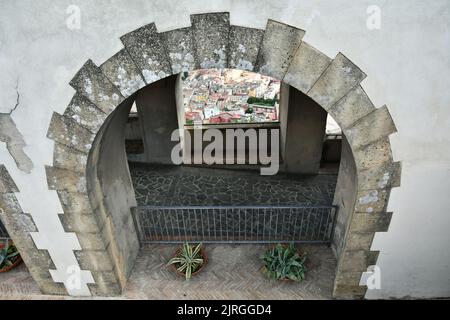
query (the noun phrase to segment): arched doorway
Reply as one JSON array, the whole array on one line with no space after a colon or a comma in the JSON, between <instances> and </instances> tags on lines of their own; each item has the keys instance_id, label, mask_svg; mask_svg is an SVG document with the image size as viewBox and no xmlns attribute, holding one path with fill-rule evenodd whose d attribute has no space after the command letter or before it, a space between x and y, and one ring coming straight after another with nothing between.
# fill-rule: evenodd
<instances>
[{"instance_id":1,"label":"arched doorway","mask_svg":"<svg viewBox=\"0 0 450 320\"><path fill-rule=\"evenodd\" d=\"M89 60L70 82L77 92L63 115L54 114L48 136L55 141L54 166L46 168L50 189L58 191L67 218L84 217L91 228L80 227L68 230L76 233L82 250L75 252L81 269L91 271L95 284L89 285L92 294L116 295L127 279L126 259L120 239L121 229L113 223L114 212L104 205L104 199L121 189L112 180L110 184L112 194L105 194L95 179L98 175L96 164L100 156L98 144L107 125L113 125L114 116L108 117L120 103L129 104L134 93L141 88L158 80L183 71L201 68L234 68L250 70L277 78L306 94L335 118L348 140L348 152L353 155L356 175L352 177L351 164L344 166L343 177L347 174L340 197L345 206L340 217L347 217L339 222L340 228L337 250L338 259L334 295L338 297L363 297L366 289L359 285L361 274L376 261L377 253L369 250L375 232L387 231L391 214L386 212L390 189L399 185L400 165L393 162L388 136L396 130L386 107L376 109L359 85L366 75L342 54L330 59L303 41L304 30L270 20L265 31L230 25L228 13L192 15L192 27L158 33L154 24L147 25L122 37L125 48L99 67ZM131 200L123 203L125 209L133 204ZM132 227L131 221L123 221L124 225Z\"/></svg>"}]
</instances>

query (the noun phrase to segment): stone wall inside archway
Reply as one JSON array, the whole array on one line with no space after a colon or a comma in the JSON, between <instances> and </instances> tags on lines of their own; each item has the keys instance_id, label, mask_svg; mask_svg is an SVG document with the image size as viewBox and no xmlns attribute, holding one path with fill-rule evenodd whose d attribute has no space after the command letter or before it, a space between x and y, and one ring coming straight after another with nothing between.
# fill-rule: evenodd
<instances>
[{"instance_id":1,"label":"stone wall inside archway","mask_svg":"<svg viewBox=\"0 0 450 320\"><path fill-rule=\"evenodd\" d=\"M63 115L54 113L47 136L55 142L53 167L46 167L49 188L58 192L64 212L61 221L66 231L75 233L82 248L75 253L82 270L91 271L94 283L88 284L92 295L116 295L126 279L126 274L120 264L123 253L117 243L115 230L119 228L109 211L104 209L105 194L98 192L95 197L88 189L99 187L89 179L97 174L96 161L100 148L96 147L96 140L108 126L108 117L118 106L144 86L171 75L200 68L237 68L261 73L281 80L309 96L333 116L343 130L353 157L357 176L353 200L349 200L345 209L345 218L337 227L340 231L336 249L338 256L334 296L341 298L364 297L366 288L359 285L362 273L377 260L377 252L369 251L375 233L386 231L389 225L391 213L386 212L390 189L400 185L400 164L393 162L388 135L397 131L386 107L375 108L360 85L366 75L341 53L332 60L302 40L305 31L276 21L268 20L266 31L230 25L228 12L192 15L192 27L159 33L153 23L125 35L121 39L125 47L99 67L90 60L83 66L70 83L76 93Z\"/></svg>"}]
</instances>

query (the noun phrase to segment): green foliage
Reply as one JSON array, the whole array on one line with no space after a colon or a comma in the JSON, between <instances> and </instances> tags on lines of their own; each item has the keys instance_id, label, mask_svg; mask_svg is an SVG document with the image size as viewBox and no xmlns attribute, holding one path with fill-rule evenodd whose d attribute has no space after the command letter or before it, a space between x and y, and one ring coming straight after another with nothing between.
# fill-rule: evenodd
<instances>
[{"instance_id":1,"label":"green foliage","mask_svg":"<svg viewBox=\"0 0 450 320\"><path fill-rule=\"evenodd\" d=\"M306 255L300 256L292 243L288 247L280 244L278 244L269 250L261 257L265 265L266 272L269 278L277 280L290 279L296 281L301 281L305 279L305 274L307 270L305 266Z\"/></svg>"},{"instance_id":2,"label":"green foliage","mask_svg":"<svg viewBox=\"0 0 450 320\"><path fill-rule=\"evenodd\" d=\"M253 114L254 112L253 108L249 107L245 112L247 114Z\"/></svg>"},{"instance_id":3,"label":"green foliage","mask_svg":"<svg viewBox=\"0 0 450 320\"><path fill-rule=\"evenodd\" d=\"M278 100L276 99L268 99L253 97L249 97L247 101L248 104L252 104L266 106L274 106L275 104Z\"/></svg>"},{"instance_id":4,"label":"green foliage","mask_svg":"<svg viewBox=\"0 0 450 320\"><path fill-rule=\"evenodd\" d=\"M198 244L195 248L186 242L181 249L178 256L173 258L169 261L168 265L174 264L179 272L185 273L186 281L190 279L192 274L196 271L202 266L204 261L200 253L201 248L202 244Z\"/></svg>"},{"instance_id":5,"label":"green foliage","mask_svg":"<svg viewBox=\"0 0 450 320\"><path fill-rule=\"evenodd\" d=\"M6 240L4 244L4 246L0 251L0 269L11 266L17 259L19 255L19 253L16 248L15 245Z\"/></svg>"}]
</instances>

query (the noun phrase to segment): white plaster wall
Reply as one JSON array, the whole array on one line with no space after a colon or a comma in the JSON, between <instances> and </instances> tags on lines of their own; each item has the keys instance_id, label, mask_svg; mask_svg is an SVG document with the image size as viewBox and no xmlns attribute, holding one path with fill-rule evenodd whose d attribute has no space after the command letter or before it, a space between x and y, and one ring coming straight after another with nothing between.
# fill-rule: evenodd
<instances>
[{"instance_id":1,"label":"white plaster wall","mask_svg":"<svg viewBox=\"0 0 450 320\"><path fill-rule=\"evenodd\" d=\"M381 289L368 291L367 298L406 297L429 297L450 296L450 255L448 251L450 219L450 66L450 2L446 0L423 1L419 0L264 0L70 0L20 0L14 1L0 0L0 112L8 112L16 103L15 85L19 78L20 105L12 116L28 145L25 151L34 161L34 170L28 175L18 170L4 144L0 144L0 163L4 163L21 191L17 196L24 211L31 213L40 231L34 238L39 248L48 248L63 280L65 268L77 262L70 250L78 248L78 242L74 236L64 233L56 215L62 211L55 192L47 190L44 165L52 163L53 143L45 137L52 111L63 112L74 92L67 83L89 57L98 65L121 49L120 36L154 20L161 31L189 25L189 14L218 11L230 11L232 24L263 28L268 18L285 22L307 30L304 40L332 57L340 50L369 75L362 85L377 106L387 104L399 131L391 140L395 159L403 162L402 187L393 191L389 208L394 214L389 232L376 235L373 250L381 250L379 261L382 276ZM70 30L66 27L67 7L72 4L81 7L81 30ZM367 9L368 5L378 5L381 9L381 30L366 29ZM87 283L90 275L85 273Z\"/></svg>"}]
</instances>

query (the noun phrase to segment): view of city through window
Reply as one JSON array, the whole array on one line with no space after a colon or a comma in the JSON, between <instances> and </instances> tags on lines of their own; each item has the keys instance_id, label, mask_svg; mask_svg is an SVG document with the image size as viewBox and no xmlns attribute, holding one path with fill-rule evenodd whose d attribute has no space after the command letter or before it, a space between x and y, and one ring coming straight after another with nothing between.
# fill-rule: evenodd
<instances>
[{"instance_id":1,"label":"view of city through window","mask_svg":"<svg viewBox=\"0 0 450 320\"><path fill-rule=\"evenodd\" d=\"M185 110L185 125L192 125L197 123L206 124L253 123L279 122L279 109L280 81L267 76L245 71L226 69L207 69L205 70L197 70L187 75L184 80L184 87L183 91Z\"/></svg>"}]
</instances>

